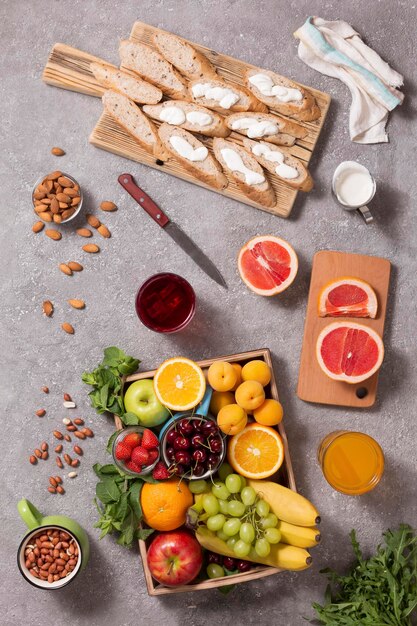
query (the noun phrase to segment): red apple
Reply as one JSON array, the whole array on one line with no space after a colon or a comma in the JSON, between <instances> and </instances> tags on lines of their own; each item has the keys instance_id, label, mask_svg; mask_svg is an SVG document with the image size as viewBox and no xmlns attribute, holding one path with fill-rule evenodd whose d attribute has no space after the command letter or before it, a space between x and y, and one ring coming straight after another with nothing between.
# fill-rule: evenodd
<instances>
[{"instance_id":1,"label":"red apple","mask_svg":"<svg viewBox=\"0 0 417 626\"><path fill-rule=\"evenodd\" d=\"M167 586L175 586L187 584L193 580L198 574L201 568L203 559L201 547L196 538L186 531L179 530L170 532L160 533L152 542L147 553L147 560L149 568L153 577L160 583Z\"/></svg>"}]
</instances>

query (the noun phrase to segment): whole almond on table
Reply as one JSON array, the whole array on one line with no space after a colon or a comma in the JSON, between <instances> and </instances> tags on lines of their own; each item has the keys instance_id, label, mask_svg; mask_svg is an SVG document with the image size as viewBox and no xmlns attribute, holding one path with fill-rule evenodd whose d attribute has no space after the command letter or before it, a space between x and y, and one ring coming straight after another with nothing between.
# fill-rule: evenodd
<instances>
[{"instance_id":1,"label":"whole almond on table","mask_svg":"<svg viewBox=\"0 0 417 626\"><path fill-rule=\"evenodd\" d=\"M105 238L110 238L111 236L110 230L103 224L101 224L97 229L98 233Z\"/></svg>"},{"instance_id":2,"label":"whole almond on table","mask_svg":"<svg viewBox=\"0 0 417 626\"><path fill-rule=\"evenodd\" d=\"M65 155L65 151L62 148L58 147L54 147L51 149L51 153L56 156L61 156Z\"/></svg>"},{"instance_id":3,"label":"whole almond on table","mask_svg":"<svg viewBox=\"0 0 417 626\"><path fill-rule=\"evenodd\" d=\"M102 203L101 201L100 208L101 210L109 212L118 210L117 209L117 205L110 201L103 201Z\"/></svg>"},{"instance_id":4,"label":"whole almond on table","mask_svg":"<svg viewBox=\"0 0 417 626\"><path fill-rule=\"evenodd\" d=\"M71 261L67 264L71 271L81 271L83 270L83 266L79 263L74 261Z\"/></svg>"},{"instance_id":5,"label":"whole almond on table","mask_svg":"<svg viewBox=\"0 0 417 626\"><path fill-rule=\"evenodd\" d=\"M99 219L95 216L91 214L87 214L86 217L88 224L92 227L97 229L100 225L101 223Z\"/></svg>"},{"instance_id":6,"label":"whole almond on table","mask_svg":"<svg viewBox=\"0 0 417 626\"><path fill-rule=\"evenodd\" d=\"M53 229L47 229L46 231L45 229L45 234L50 238L56 241L58 241L62 238L62 234L58 231Z\"/></svg>"},{"instance_id":7,"label":"whole almond on table","mask_svg":"<svg viewBox=\"0 0 417 626\"><path fill-rule=\"evenodd\" d=\"M92 231L86 228L80 228L76 230L77 235L88 238L92 236ZM41 224L43 223L41 222L40 222Z\"/></svg>"},{"instance_id":8,"label":"whole almond on table","mask_svg":"<svg viewBox=\"0 0 417 626\"><path fill-rule=\"evenodd\" d=\"M47 300L45 301L44 301L42 306L43 310L43 312L47 317L51 317L53 313L54 309L52 302L48 300Z\"/></svg>"},{"instance_id":9,"label":"whole almond on table","mask_svg":"<svg viewBox=\"0 0 417 626\"><path fill-rule=\"evenodd\" d=\"M72 307L76 309L84 309L85 307L85 303L83 300L79 299L71 299L67 301L70 305Z\"/></svg>"},{"instance_id":10,"label":"whole almond on table","mask_svg":"<svg viewBox=\"0 0 417 626\"><path fill-rule=\"evenodd\" d=\"M70 324L67 322L66 322L61 325L62 330L63 330L68 334L74 334L74 327Z\"/></svg>"},{"instance_id":11,"label":"whole almond on table","mask_svg":"<svg viewBox=\"0 0 417 626\"><path fill-rule=\"evenodd\" d=\"M32 231L35 233L38 233L43 230L44 226L45 226L44 222L40 221L38 221L34 223L32 227Z\"/></svg>"},{"instance_id":12,"label":"whole almond on table","mask_svg":"<svg viewBox=\"0 0 417 626\"><path fill-rule=\"evenodd\" d=\"M69 276L73 275L73 271L69 265L62 263L59 266L60 271Z\"/></svg>"},{"instance_id":13,"label":"whole almond on table","mask_svg":"<svg viewBox=\"0 0 417 626\"><path fill-rule=\"evenodd\" d=\"M82 248L85 252L90 253L96 253L100 252L100 249L98 245L94 244L87 244L82 247Z\"/></svg>"}]
</instances>

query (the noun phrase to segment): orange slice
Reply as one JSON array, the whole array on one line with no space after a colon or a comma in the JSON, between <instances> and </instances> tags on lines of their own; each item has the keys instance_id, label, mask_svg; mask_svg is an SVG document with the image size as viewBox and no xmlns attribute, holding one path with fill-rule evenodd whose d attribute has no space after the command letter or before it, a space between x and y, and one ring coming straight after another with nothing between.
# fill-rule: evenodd
<instances>
[{"instance_id":1,"label":"orange slice","mask_svg":"<svg viewBox=\"0 0 417 626\"><path fill-rule=\"evenodd\" d=\"M163 362L157 371L154 377L154 387L155 393L158 399L163 405L172 410L179 411L185 411L194 408L202 399L204 395L206 387L206 381L202 370L196 363L189 359L182 357L176 357Z\"/></svg>"},{"instance_id":2,"label":"orange slice","mask_svg":"<svg viewBox=\"0 0 417 626\"><path fill-rule=\"evenodd\" d=\"M273 428L255 423L251 423L244 430L230 438L228 449L228 461L236 472L248 478L258 479L262 479L272 476L281 466L284 459L284 448L282 440L279 434Z\"/></svg>"},{"instance_id":3,"label":"orange slice","mask_svg":"<svg viewBox=\"0 0 417 626\"><path fill-rule=\"evenodd\" d=\"M376 295L372 287L366 282L360 279L351 277L342 277L326 284L319 295L318 304L318 313L320 317L348 317L367 318L365 317L375 318L377 313L378 304Z\"/></svg>"}]
</instances>

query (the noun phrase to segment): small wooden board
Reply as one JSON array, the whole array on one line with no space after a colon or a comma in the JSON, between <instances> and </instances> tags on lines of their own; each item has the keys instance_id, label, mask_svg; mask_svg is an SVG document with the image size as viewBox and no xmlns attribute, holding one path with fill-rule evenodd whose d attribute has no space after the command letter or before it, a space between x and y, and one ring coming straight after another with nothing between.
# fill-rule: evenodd
<instances>
[{"instance_id":1,"label":"small wooden board","mask_svg":"<svg viewBox=\"0 0 417 626\"><path fill-rule=\"evenodd\" d=\"M300 399L311 402L343 406L364 408L372 406L376 399L378 372L362 383L352 384L332 380L321 370L316 357L316 342L319 334L323 328L333 322L344 319L357 322L370 327L383 337L387 303L391 264L387 259L376 257L332 251L318 251L314 257L306 316L297 392ZM317 304L320 291L329 282L343 276L348 276L363 279L373 287L378 299L378 310L376 319L318 317ZM358 388L367 388L368 394L362 399L357 397L356 392Z\"/></svg>"},{"instance_id":2,"label":"small wooden board","mask_svg":"<svg viewBox=\"0 0 417 626\"><path fill-rule=\"evenodd\" d=\"M147 549L152 537L147 541L139 540L139 547L148 593L153 596L211 589L245 582L279 573L283 570L267 566L256 565L247 573L236 574L222 578L202 581L171 588L156 583L152 576L147 563ZM266 388L266 395L279 401L278 392L271 356L269 349L260 349L254 351L222 356L197 362L206 374L208 368L215 361L237 362L243 365L248 361L254 359L264 360L269 366L272 374L270 383ZM269 479L274 480L297 492L294 474L289 451L287 439L283 422L276 427L282 439L284 446L284 462L277 474ZM156 370L131 375L126 378L124 391L130 383L137 380L154 377ZM123 428L123 424L118 416L115 416L115 424L117 429Z\"/></svg>"},{"instance_id":3,"label":"small wooden board","mask_svg":"<svg viewBox=\"0 0 417 626\"><path fill-rule=\"evenodd\" d=\"M277 196L277 203L272 209L248 199L231 179L225 191L218 191L206 185L187 172L181 164L174 159L167 161L162 165L158 165L154 157L148 153L109 116L103 113L90 136L90 142L97 147L155 168L249 205L283 217L289 216L298 192L273 175L267 174ZM90 69L91 61L106 62L99 58L66 45L58 43L54 45L43 73L43 80L51 85L94 96L101 97L104 90L96 81ZM307 166L311 158L325 120L331 99L329 95L310 87L305 87L314 94L322 113L320 119L313 122L296 122L308 130L308 135L302 140L297 140L290 152ZM243 85L243 72L255 66L213 51L201 45L190 42L197 49L206 55L216 67L220 76L229 82ZM151 37L156 32L165 32L150 25L140 22L135 22L130 37L131 41L141 41L153 47ZM199 135L199 139L212 151L212 139ZM242 136L233 132L229 137L242 145Z\"/></svg>"}]
</instances>

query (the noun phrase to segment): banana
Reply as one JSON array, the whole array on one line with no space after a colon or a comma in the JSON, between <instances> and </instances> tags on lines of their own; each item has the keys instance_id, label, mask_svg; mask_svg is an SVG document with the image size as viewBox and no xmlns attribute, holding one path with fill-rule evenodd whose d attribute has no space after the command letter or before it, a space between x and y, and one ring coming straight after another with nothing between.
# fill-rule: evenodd
<instances>
[{"instance_id":1,"label":"banana","mask_svg":"<svg viewBox=\"0 0 417 626\"><path fill-rule=\"evenodd\" d=\"M254 488L257 493L270 505L271 509L279 519L294 525L309 527L314 526L320 522L320 517L318 512L312 503L298 493L271 481L247 479L247 484Z\"/></svg>"},{"instance_id":2,"label":"banana","mask_svg":"<svg viewBox=\"0 0 417 626\"><path fill-rule=\"evenodd\" d=\"M309 548L318 544L321 539L320 531L316 528L306 527L294 525L284 521L278 520L277 528L281 534L281 542L287 544L303 548Z\"/></svg>"}]
</instances>

